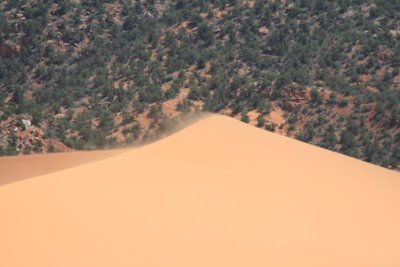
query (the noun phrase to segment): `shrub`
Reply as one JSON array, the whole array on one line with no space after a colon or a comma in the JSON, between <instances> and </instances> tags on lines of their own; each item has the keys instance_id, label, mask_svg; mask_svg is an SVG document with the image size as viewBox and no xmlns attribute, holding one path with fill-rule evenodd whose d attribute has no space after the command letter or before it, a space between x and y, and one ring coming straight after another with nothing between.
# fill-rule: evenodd
<instances>
[{"instance_id":1,"label":"shrub","mask_svg":"<svg viewBox=\"0 0 400 267\"><path fill-rule=\"evenodd\" d=\"M338 107L343 108L347 106L348 104L348 100L344 98L343 98L339 100L338 103Z\"/></svg>"}]
</instances>

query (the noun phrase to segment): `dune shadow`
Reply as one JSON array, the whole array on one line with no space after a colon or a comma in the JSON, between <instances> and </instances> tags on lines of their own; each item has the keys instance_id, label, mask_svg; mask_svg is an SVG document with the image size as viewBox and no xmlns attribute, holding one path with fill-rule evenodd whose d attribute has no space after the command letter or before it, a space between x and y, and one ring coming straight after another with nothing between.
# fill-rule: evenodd
<instances>
[{"instance_id":1,"label":"dune shadow","mask_svg":"<svg viewBox=\"0 0 400 267\"><path fill-rule=\"evenodd\" d=\"M124 152L124 150L101 150L97 151L84 151L63 153L45 154L3 157L0 158L0 186L1 186L42 175L43 175L70 168L84 164L100 160L114 156Z\"/></svg>"}]
</instances>

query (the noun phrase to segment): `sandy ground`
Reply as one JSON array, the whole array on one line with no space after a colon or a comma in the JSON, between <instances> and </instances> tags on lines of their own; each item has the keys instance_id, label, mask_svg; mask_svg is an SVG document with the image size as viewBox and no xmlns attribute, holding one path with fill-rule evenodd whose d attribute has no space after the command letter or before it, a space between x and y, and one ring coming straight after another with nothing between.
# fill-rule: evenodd
<instances>
[{"instance_id":1,"label":"sandy ground","mask_svg":"<svg viewBox=\"0 0 400 267\"><path fill-rule=\"evenodd\" d=\"M124 150L103 150L105 151L82 152L47 154L23 156L1 157L0 160L0 186L10 183L37 176L54 172L65 169L106 158L122 153Z\"/></svg>"},{"instance_id":2,"label":"sandy ground","mask_svg":"<svg viewBox=\"0 0 400 267\"><path fill-rule=\"evenodd\" d=\"M70 168L0 186L0 266L59 267L163 266L186 267L240 266L355 267L400 266L400 174L256 128L227 117L213 116L202 120L171 136L152 144ZM20 158L21 167L27 158ZM0 160L1 169L7 169ZM58 155L55 164L63 157Z\"/></svg>"}]
</instances>

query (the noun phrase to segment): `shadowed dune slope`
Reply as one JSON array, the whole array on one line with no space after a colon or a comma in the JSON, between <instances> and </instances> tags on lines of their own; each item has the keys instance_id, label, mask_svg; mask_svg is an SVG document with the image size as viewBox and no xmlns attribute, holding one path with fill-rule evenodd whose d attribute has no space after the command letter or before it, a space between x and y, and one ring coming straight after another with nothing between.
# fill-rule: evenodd
<instances>
[{"instance_id":1,"label":"shadowed dune slope","mask_svg":"<svg viewBox=\"0 0 400 267\"><path fill-rule=\"evenodd\" d=\"M5 185L0 188L0 266L80 267L125 266L189 267L194 266L248 266L345 267L400 266L400 174L287 138L254 128L227 117L210 116L165 139L141 148L129 150L118 155L72 168Z\"/></svg>"},{"instance_id":2,"label":"shadowed dune slope","mask_svg":"<svg viewBox=\"0 0 400 267\"><path fill-rule=\"evenodd\" d=\"M46 174L69 168L83 164L114 156L122 152L122 150L105 150L101 151L83 152L48 154L21 156L0 157L0 186L40 175Z\"/></svg>"}]
</instances>

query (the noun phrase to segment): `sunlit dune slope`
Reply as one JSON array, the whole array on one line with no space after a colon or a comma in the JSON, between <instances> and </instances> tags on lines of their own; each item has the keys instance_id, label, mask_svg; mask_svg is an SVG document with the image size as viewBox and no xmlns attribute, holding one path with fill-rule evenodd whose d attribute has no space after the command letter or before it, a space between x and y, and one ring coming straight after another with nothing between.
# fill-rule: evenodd
<instances>
[{"instance_id":1,"label":"sunlit dune slope","mask_svg":"<svg viewBox=\"0 0 400 267\"><path fill-rule=\"evenodd\" d=\"M252 127L227 117L210 116L163 140L138 149L129 150L118 155L72 168L5 185L0 188L0 266L59 267L122 266L195 267L274 266L369 267L400 266L400 174Z\"/></svg>"}]
</instances>

